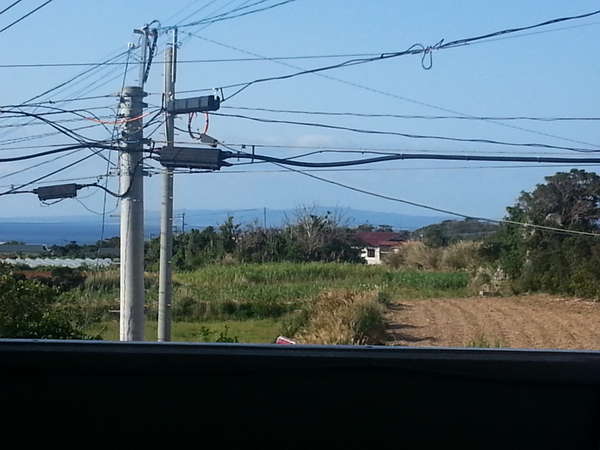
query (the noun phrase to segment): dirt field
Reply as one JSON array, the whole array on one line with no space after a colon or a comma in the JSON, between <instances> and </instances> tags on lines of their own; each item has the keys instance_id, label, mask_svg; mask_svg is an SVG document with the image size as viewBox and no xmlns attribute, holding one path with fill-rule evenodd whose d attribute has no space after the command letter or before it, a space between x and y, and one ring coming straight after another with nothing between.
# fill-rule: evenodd
<instances>
[{"instance_id":1,"label":"dirt field","mask_svg":"<svg viewBox=\"0 0 600 450\"><path fill-rule=\"evenodd\" d=\"M423 346L539 348L600 350L600 303L541 295L532 296L440 299L404 301L393 304L387 318L389 322L388 333L391 345Z\"/></svg>"}]
</instances>

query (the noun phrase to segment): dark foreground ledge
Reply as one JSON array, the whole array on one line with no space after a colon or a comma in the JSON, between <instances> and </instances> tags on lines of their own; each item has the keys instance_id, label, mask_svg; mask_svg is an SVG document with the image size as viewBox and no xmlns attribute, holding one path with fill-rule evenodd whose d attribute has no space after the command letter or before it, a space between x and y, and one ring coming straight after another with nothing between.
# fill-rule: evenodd
<instances>
[{"instance_id":1,"label":"dark foreground ledge","mask_svg":"<svg viewBox=\"0 0 600 450\"><path fill-rule=\"evenodd\" d=\"M211 344L174 344L0 340L0 395L4 430L34 430L106 432L124 431L157 432L196 432L203 438L254 440L265 439L295 441L324 438L341 441L378 440L396 447L426 448L438 443L449 449L455 444L480 448L600 448L600 352L396 348L392 347L337 347Z\"/></svg>"}]
</instances>

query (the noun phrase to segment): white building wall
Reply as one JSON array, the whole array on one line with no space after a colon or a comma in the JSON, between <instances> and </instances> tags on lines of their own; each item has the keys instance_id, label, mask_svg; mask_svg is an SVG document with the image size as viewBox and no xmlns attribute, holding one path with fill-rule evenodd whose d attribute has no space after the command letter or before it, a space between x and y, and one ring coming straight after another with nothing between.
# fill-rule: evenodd
<instances>
[{"instance_id":1,"label":"white building wall","mask_svg":"<svg viewBox=\"0 0 600 450\"><path fill-rule=\"evenodd\" d=\"M366 247L361 250L361 257L365 259L366 263L369 265L375 265L382 264L381 255L381 249L378 247ZM368 249L373 249L374 251L374 256L369 258L368 254Z\"/></svg>"}]
</instances>

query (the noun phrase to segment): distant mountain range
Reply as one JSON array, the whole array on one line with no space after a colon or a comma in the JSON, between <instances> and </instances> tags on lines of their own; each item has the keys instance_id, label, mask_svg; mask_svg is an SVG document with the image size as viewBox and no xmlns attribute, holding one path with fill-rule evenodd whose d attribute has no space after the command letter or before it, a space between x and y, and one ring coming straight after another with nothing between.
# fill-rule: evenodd
<instances>
[{"instance_id":1,"label":"distant mountain range","mask_svg":"<svg viewBox=\"0 0 600 450\"><path fill-rule=\"evenodd\" d=\"M0 219L0 241L20 241L28 243L54 244L63 245L71 240L80 243L93 243L101 238L101 218L92 216L62 216L60 217L17 217ZM296 209L274 209L254 208L252 209L230 210L225 209L217 210L179 210L175 212L174 223L177 231L181 231L183 225L187 231L192 228L203 228L207 226L216 226L224 222L229 215L234 216L235 222L244 225L256 224L263 227L266 219L266 227L279 227L293 220L296 215ZM394 213L335 207L316 207L311 209L312 213L322 215L330 212L341 219L341 223L353 227L361 224L380 225L388 225L397 230L414 230L421 227L441 222L450 217L438 216L416 216ZM145 218L145 233L147 238L159 235L160 212L148 211ZM112 237L119 234L119 217L112 216L106 218L104 238Z\"/></svg>"}]
</instances>

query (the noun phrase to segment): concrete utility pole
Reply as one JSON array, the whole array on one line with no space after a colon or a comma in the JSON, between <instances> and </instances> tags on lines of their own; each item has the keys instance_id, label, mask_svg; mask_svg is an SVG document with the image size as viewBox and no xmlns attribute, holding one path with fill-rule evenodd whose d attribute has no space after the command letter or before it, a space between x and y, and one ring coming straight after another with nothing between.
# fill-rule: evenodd
<instances>
[{"instance_id":1,"label":"concrete utility pole","mask_svg":"<svg viewBox=\"0 0 600 450\"><path fill-rule=\"evenodd\" d=\"M143 35L141 41L141 61L139 86L128 86L123 89L120 100L120 116L126 120L122 134L126 145L119 155L120 184L122 192L120 218L120 341L144 341L144 218L142 162L143 158L143 110L145 106L143 99L145 95L143 88L145 80L148 39L150 32L147 26L142 30L134 30Z\"/></svg>"},{"instance_id":2,"label":"concrete utility pole","mask_svg":"<svg viewBox=\"0 0 600 450\"><path fill-rule=\"evenodd\" d=\"M173 231L173 168L165 168L163 174L163 188L161 204L161 222L160 245L158 315L158 342L171 341L172 277L172 253ZM177 31L176 28L173 32L173 43L165 49L165 104L175 99L176 62L177 58ZM172 150L174 146L174 114L166 112L166 147Z\"/></svg>"}]
</instances>

